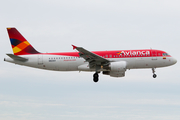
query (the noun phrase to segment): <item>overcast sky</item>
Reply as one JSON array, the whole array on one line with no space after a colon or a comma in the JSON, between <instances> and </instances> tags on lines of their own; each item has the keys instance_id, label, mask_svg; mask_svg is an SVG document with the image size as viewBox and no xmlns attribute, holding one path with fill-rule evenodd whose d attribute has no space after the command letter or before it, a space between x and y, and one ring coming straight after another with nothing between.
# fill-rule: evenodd
<instances>
[{"instance_id":1,"label":"overcast sky","mask_svg":"<svg viewBox=\"0 0 180 120\"><path fill-rule=\"evenodd\" d=\"M5 62L3 60L7 53L12 53L11 47L6 29L6 27L16 27L31 44L40 52L56 52L73 51L71 44L83 47L90 51L103 50L140 49L146 49L150 48L163 50L167 52L179 61L180 59L179 53L180 49L180 4L179 0L148 0L144 1L138 0L48 0L7 0L1 1L0 8L0 65L0 120L77 120L85 119L86 120L117 120L121 119L126 120L180 120L180 84L179 63L169 67L156 69L157 79L152 78L152 69L136 70L131 70L126 72L126 77L120 78L114 78L100 74L100 82L94 83L92 79L93 72L60 72L48 71L21 66Z\"/></svg>"}]
</instances>

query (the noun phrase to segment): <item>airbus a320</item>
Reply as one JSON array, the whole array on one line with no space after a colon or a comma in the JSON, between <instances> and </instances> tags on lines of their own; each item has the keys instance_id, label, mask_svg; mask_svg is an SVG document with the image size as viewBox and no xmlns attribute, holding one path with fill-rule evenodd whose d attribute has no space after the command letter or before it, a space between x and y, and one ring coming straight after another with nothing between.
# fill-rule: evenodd
<instances>
[{"instance_id":1,"label":"airbus a320","mask_svg":"<svg viewBox=\"0 0 180 120\"><path fill-rule=\"evenodd\" d=\"M148 68L152 69L153 77L154 78L158 77L155 73L155 68L171 66L177 62L178 61L166 52L161 50L150 49L132 50L125 50L103 51L95 51L91 52L87 50L82 47L78 47L74 45L72 45L74 50L75 49L79 52L70 52L48 53L41 53L34 49L32 45L22 36L16 28L7 28L12 48L14 54L6 54L10 57L4 58L4 62L5 61L25 66L37 68L46 70L61 71L90 71L94 72L93 76L93 80L94 82L98 82L99 78L99 73L101 73L105 75L108 75L112 77L124 77L127 69L143 69Z\"/></svg>"}]
</instances>

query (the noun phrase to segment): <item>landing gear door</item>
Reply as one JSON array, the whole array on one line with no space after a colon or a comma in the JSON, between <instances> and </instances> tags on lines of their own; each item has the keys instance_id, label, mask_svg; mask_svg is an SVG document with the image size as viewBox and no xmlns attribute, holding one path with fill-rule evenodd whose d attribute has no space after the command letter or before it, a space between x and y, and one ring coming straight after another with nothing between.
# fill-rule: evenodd
<instances>
[{"instance_id":1,"label":"landing gear door","mask_svg":"<svg viewBox=\"0 0 180 120\"><path fill-rule=\"evenodd\" d=\"M152 60L157 60L157 51L156 50L152 50Z\"/></svg>"},{"instance_id":2,"label":"landing gear door","mask_svg":"<svg viewBox=\"0 0 180 120\"><path fill-rule=\"evenodd\" d=\"M43 63L43 55L38 55L38 65L42 65Z\"/></svg>"}]
</instances>

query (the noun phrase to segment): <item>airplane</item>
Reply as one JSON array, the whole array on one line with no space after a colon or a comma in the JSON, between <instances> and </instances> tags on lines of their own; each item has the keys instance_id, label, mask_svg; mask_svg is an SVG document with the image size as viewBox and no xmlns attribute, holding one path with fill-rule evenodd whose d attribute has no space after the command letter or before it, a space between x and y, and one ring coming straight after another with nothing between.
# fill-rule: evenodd
<instances>
[{"instance_id":1,"label":"airplane","mask_svg":"<svg viewBox=\"0 0 180 120\"><path fill-rule=\"evenodd\" d=\"M102 72L102 74L111 76L112 77L124 77L125 75L126 70L135 69L139 69L152 68L153 78L156 78L157 76L155 73L155 69L157 68L170 66L176 63L178 61L166 52L161 50L150 49L132 50L125 50L103 51L95 51L91 52L87 50L82 47L78 47L74 45L71 46L78 51L74 52L70 52L48 53L41 53L36 50L21 34L16 28L7 28L8 33L10 40L12 48L14 54L6 54L9 58L4 58L4 61L30 67L42 69L46 70L61 71L88 71L95 72L93 75L93 81L98 83L99 79L99 73Z\"/></svg>"}]
</instances>

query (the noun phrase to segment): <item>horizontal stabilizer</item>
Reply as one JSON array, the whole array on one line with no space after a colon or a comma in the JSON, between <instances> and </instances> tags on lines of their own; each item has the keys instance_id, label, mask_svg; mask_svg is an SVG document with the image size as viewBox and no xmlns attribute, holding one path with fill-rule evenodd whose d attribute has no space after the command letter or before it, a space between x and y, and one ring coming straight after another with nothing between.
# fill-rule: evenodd
<instances>
[{"instance_id":1,"label":"horizontal stabilizer","mask_svg":"<svg viewBox=\"0 0 180 120\"><path fill-rule=\"evenodd\" d=\"M5 54L7 55L14 60L20 61L24 62L28 60L28 59L18 56L11 54Z\"/></svg>"}]
</instances>

